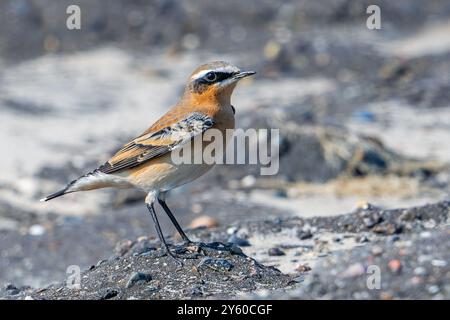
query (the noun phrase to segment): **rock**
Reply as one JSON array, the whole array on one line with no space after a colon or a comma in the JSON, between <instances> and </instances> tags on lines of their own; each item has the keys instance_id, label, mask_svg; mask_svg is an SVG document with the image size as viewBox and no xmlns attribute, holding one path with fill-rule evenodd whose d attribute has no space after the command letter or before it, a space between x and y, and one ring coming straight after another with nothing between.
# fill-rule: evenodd
<instances>
[{"instance_id":1,"label":"rock","mask_svg":"<svg viewBox=\"0 0 450 320\"><path fill-rule=\"evenodd\" d=\"M366 201L362 200L364 201L360 201L356 204L356 208L360 210L369 210L373 208L374 206L370 203Z\"/></svg>"},{"instance_id":2,"label":"rock","mask_svg":"<svg viewBox=\"0 0 450 320\"><path fill-rule=\"evenodd\" d=\"M365 273L365 269L363 265L360 263L356 263L351 265L348 268L340 274L341 277L346 278L352 278L360 276L364 274Z\"/></svg>"},{"instance_id":3,"label":"rock","mask_svg":"<svg viewBox=\"0 0 450 320\"><path fill-rule=\"evenodd\" d=\"M203 296L204 292L203 294L203 289L201 287L197 286L193 287L189 289L188 290L188 295L191 296Z\"/></svg>"},{"instance_id":4,"label":"rock","mask_svg":"<svg viewBox=\"0 0 450 320\"><path fill-rule=\"evenodd\" d=\"M226 233L231 236L231 235L236 234L239 229L239 228L235 226L231 226L233 227L230 227L226 229Z\"/></svg>"},{"instance_id":5,"label":"rock","mask_svg":"<svg viewBox=\"0 0 450 320\"><path fill-rule=\"evenodd\" d=\"M148 273L140 272L134 272L136 273L132 274L128 281L126 285L126 288L130 288L132 287L139 282L149 282L152 280L152 276Z\"/></svg>"},{"instance_id":6,"label":"rock","mask_svg":"<svg viewBox=\"0 0 450 320\"><path fill-rule=\"evenodd\" d=\"M153 293L159 290L160 289L159 286L155 285L150 285L146 287L143 291L146 293Z\"/></svg>"},{"instance_id":7,"label":"rock","mask_svg":"<svg viewBox=\"0 0 450 320\"><path fill-rule=\"evenodd\" d=\"M367 217L365 218L363 218L363 222L366 227L370 229L370 228L374 227L377 223L377 221L371 218Z\"/></svg>"},{"instance_id":8,"label":"rock","mask_svg":"<svg viewBox=\"0 0 450 320\"><path fill-rule=\"evenodd\" d=\"M297 271L303 273L310 271L311 271L311 267L309 265L305 264L301 264L294 269Z\"/></svg>"},{"instance_id":9,"label":"rock","mask_svg":"<svg viewBox=\"0 0 450 320\"><path fill-rule=\"evenodd\" d=\"M433 295L434 295L440 292L440 290L439 286L435 285L432 285L428 287L428 292Z\"/></svg>"},{"instance_id":10,"label":"rock","mask_svg":"<svg viewBox=\"0 0 450 320\"><path fill-rule=\"evenodd\" d=\"M401 269L402 269L402 265L400 261L401 260L395 259L390 261L389 260L388 266L391 271L391 272L396 273L400 273Z\"/></svg>"},{"instance_id":11,"label":"rock","mask_svg":"<svg viewBox=\"0 0 450 320\"><path fill-rule=\"evenodd\" d=\"M371 251L374 256L378 256L382 255L383 251L384 251L382 247L380 246L373 246Z\"/></svg>"},{"instance_id":12,"label":"rock","mask_svg":"<svg viewBox=\"0 0 450 320\"><path fill-rule=\"evenodd\" d=\"M445 260L433 259L431 262L432 265L436 267L445 267L447 266L447 262Z\"/></svg>"},{"instance_id":13,"label":"rock","mask_svg":"<svg viewBox=\"0 0 450 320\"><path fill-rule=\"evenodd\" d=\"M103 259L101 260L99 260L96 265L96 267L98 267L102 265L104 263L108 261Z\"/></svg>"},{"instance_id":14,"label":"rock","mask_svg":"<svg viewBox=\"0 0 450 320\"><path fill-rule=\"evenodd\" d=\"M225 259L218 259L206 257L207 258L202 259L196 268L201 269L206 267L217 271L229 271L233 268L233 264L227 260Z\"/></svg>"},{"instance_id":15,"label":"rock","mask_svg":"<svg viewBox=\"0 0 450 320\"><path fill-rule=\"evenodd\" d=\"M279 248L277 247L273 247L268 250L268 255L271 256L281 256L285 255L285 252Z\"/></svg>"},{"instance_id":16,"label":"rock","mask_svg":"<svg viewBox=\"0 0 450 320\"><path fill-rule=\"evenodd\" d=\"M302 275L292 278L292 281L295 283L301 283L305 281L305 276L303 275Z\"/></svg>"},{"instance_id":17,"label":"rock","mask_svg":"<svg viewBox=\"0 0 450 320\"><path fill-rule=\"evenodd\" d=\"M103 300L107 300L112 298L118 295L118 291L115 289L107 288L103 294L102 294L100 299Z\"/></svg>"},{"instance_id":18,"label":"rock","mask_svg":"<svg viewBox=\"0 0 450 320\"><path fill-rule=\"evenodd\" d=\"M128 252L130 250L134 243L133 241L126 239L125 239L118 242L117 243L114 250L117 255L122 256Z\"/></svg>"},{"instance_id":19,"label":"rock","mask_svg":"<svg viewBox=\"0 0 450 320\"><path fill-rule=\"evenodd\" d=\"M427 274L427 272L425 268L420 266L414 269L414 274L420 276L426 276Z\"/></svg>"},{"instance_id":20,"label":"rock","mask_svg":"<svg viewBox=\"0 0 450 320\"><path fill-rule=\"evenodd\" d=\"M256 178L252 175L247 175L241 179L241 186L245 188L249 188L253 186L256 182Z\"/></svg>"},{"instance_id":21,"label":"rock","mask_svg":"<svg viewBox=\"0 0 450 320\"><path fill-rule=\"evenodd\" d=\"M6 291L8 295L16 295L20 293L20 290L13 284L7 284L5 287L5 291Z\"/></svg>"},{"instance_id":22,"label":"rock","mask_svg":"<svg viewBox=\"0 0 450 320\"><path fill-rule=\"evenodd\" d=\"M287 190L283 189L277 189L275 193L275 196L279 198L288 198L288 195Z\"/></svg>"},{"instance_id":23,"label":"rock","mask_svg":"<svg viewBox=\"0 0 450 320\"><path fill-rule=\"evenodd\" d=\"M238 254L236 255L243 254L243 252L241 248L237 245L236 244L232 244L232 246L230 248L230 252L233 254Z\"/></svg>"},{"instance_id":24,"label":"rock","mask_svg":"<svg viewBox=\"0 0 450 320\"><path fill-rule=\"evenodd\" d=\"M42 225L36 224L34 225L33 225L29 228L28 233L33 236L41 236L41 235L45 234L46 230L45 229Z\"/></svg>"},{"instance_id":25,"label":"rock","mask_svg":"<svg viewBox=\"0 0 450 320\"><path fill-rule=\"evenodd\" d=\"M312 232L309 230L299 230L297 234L297 235L300 240L304 240L312 238L313 236Z\"/></svg>"},{"instance_id":26,"label":"rock","mask_svg":"<svg viewBox=\"0 0 450 320\"><path fill-rule=\"evenodd\" d=\"M361 235L363 236L359 236L357 239L358 242L361 243L365 243L370 242L370 239L366 236L368 235Z\"/></svg>"},{"instance_id":27,"label":"rock","mask_svg":"<svg viewBox=\"0 0 450 320\"><path fill-rule=\"evenodd\" d=\"M387 223L389 224L379 225L377 225L371 230L375 233L379 234L390 235L401 232L401 228L391 223Z\"/></svg>"},{"instance_id":28,"label":"rock","mask_svg":"<svg viewBox=\"0 0 450 320\"><path fill-rule=\"evenodd\" d=\"M234 234L230 236L227 241L230 243L231 243L235 244L239 246L246 247L251 245L248 240L239 237L235 234Z\"/></svg>"},{"instance_id":29,"label":"rock","mask_svg":"<svg viewBox=\"0 0 450 320\"><path fill-rule=\"evenodd\" d=\"M131 251L133 255L143 255L156 250L156 249L157 248L150 244L150 243L146 238L145 240L139 241L133 246Z\"/></svg>"},{"instance_id":30,"label":"rock","mask_svg":"<svg viewBox=\"0 0 450 320\"><path fill-rule=\"evenodd\" d=\"M425 232L421 232L420 235L421 238L430 238L432 236L431 232L427 231L423 231Z\"/></svg>"},{"instance_id":31,"label":"rock","mask_svg":"<svg viewBox=\"0 0 450 320\"><path fill-rule=\"evenodd\" d=\"M210 228L214 228L219 226L218 220L209 216L204 215L196 218L190 222L189 227L194 229L195 228L203 227Z\"/></svg>"}]
</instances>

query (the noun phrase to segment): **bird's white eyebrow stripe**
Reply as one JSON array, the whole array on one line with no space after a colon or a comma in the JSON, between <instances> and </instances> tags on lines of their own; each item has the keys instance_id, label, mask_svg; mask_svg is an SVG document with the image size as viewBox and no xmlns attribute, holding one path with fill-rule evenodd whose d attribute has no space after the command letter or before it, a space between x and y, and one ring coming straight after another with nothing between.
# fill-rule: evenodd
<instances>
[{"instance_id":1,"label":"bird's white eyebrow stripe","mask_svg":"<svg viewBox=\"0 0 450 320\"><path fill-rule=\"evenodd\" d=\"M200 71L193 75L192 75L191 79L198 79L206 75L207 73L212 71L217 72L231 73L235 72L239 72L240 71L236 68L233 68L229 66L225 66L227 67L221 67L213 69L203 70Z\"/></svg>"}]
</instances>

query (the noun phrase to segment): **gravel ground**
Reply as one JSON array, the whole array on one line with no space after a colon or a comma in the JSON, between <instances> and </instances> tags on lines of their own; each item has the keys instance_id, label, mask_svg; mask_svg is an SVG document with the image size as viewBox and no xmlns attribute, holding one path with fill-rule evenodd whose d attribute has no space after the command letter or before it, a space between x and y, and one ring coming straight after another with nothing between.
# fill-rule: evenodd
<instances>
[{"instance_id":1,"label":"gravel ground","mask_svg":"<svg viewBox=\"0 0 450 320\"><path fill-rule=\"evenodd\" d=\"M355 299L425 298L448 299L448 213L450 193L450 129L449 79L450 71L450 3L441 0L423 1L418 0L378 1L382 11L382 30L370 30L365 27L367 1L285 1L281 4L270 1L146 1L77 1L82 9L82 31L67 31L64 27L69 0L50 5L50 0L22 1L9 0L0 2L0 134L0 292L4 299L153 298L344 298ZM228 60L241 67L259 71L255 78L240 84L233 96L238 128L280 128L280 171L276 176L260 177L258 166L219 166L193 184L174 190L168 201L173 211L195 241L234 242L242 248L243 254L223 254L207 249L196 259L185 260L185 268L178 270L170 258L153 256L159 251L152 224L139 192L105 190L71 195L43 204L36 201L105 161L121 145L138 134L174 104L188 74L199 64L215 59ZM84 271L81 290L68 290L64 285L68 266L77 265ZM373 266L380 268L380 289L369 290L366 285ZM231 270L212 270L204 258L225 259ZM164 216L163 228L168 235L176 233ZM147 245L150 255L131 254ZM143 278L127 288L130 279Z\"/></svg>"},{"instance_id":2,"label":"gravel ground","mask_svg":"<svg viewBox=\"0 0 450 320\"><path fill-rule=\"evenodd\" d=\"M196 255L183 260L184 264L181 268L171 257L162 254L155 240L143 236L134 241L120 241L110 258L95 263L81 274L81 289L68 288L66 281L35 290L8 284L1 293L4 299L147 299L259 298L294 299L300 298L353 299L448 299L450 274L449 260L449 219L450 201L435 204L407 209L384 210L368 205L346 215L310 219L292 218L233 224L227 228L193 230L194 236L205 241L215 241L228 242L229 251L220 251L223 247L214 248L190 247L188 251L179 246L172 248L181 254ZM246 255L257 245L255 238L270 239L272 235L279 240L275 244L262 240L265 252L253 251L260 261L266 260L263 265ZM283 234L295 234L288 243L283 240ZM280 267L292 269L282 274ZM290 262L282 261L288 255Z\"/></svg>"}]
</instances>

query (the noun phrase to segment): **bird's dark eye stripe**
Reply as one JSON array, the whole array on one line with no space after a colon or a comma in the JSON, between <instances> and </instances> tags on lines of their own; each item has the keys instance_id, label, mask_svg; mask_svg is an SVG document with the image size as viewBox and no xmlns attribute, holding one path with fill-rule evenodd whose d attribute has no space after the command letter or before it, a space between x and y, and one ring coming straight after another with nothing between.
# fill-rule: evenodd
<instances>
[{"instance_id":1,"label":"bird's dark eye stripe","mask_svg":"<svg viewBox=\"0 0 450 320\"><path fill-rule=\"evenodd\" d=\"M234 74L231 73L223 72L216 72L216 76L217 76L216 82L221 81L230 77Z\"/></svg>"},{"instance_id":2,"label":"bird's dark eye stripe","mask_svg":"<svg viewBox=\"0 0 450 320\"><path fill-rule=\"evenodd\" d=\"M209 73L204 76L204 77L199 79L198 81L201 83L214 83L219 82L228 78L232 76L233 75L232 73L222 72L214 72L216 79L215 80L211 82L209 79L210 76Z\"/></svg>"},{"instance_id":3,"label":"bird's dark eye stripe","mask_svg":"<svg viewBox=\"0 0 450 320\"><path fill-rule=\"evenodd\" d=\"M203 76L202 77L195 80L190 84L190 87L193 92L199 93L205 90L208 86L222 81L231 77L235 75L237 73L225 72L221 72L209 71L214 73L216 79L212 81L208 79L208 73Z\"/></svg>"}]
</instances>

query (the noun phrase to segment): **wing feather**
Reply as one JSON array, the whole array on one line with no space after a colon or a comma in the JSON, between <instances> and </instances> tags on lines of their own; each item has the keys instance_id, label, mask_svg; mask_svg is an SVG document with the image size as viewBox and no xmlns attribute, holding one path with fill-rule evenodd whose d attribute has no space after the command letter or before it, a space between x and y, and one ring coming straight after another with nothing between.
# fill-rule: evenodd
<instances>
[{"instance_id":1,"label":"wing feather","mask_svg":"<svg viewBox=\"0 0 450 320\"><path fill-rule=\"evenodd\" d=\"M214 125L213 119L206 115L195 111L177 122L162 128L156 131L147 131L143 134L122 147L108 162L98 168L97 170L104 173L113 173L118 171L132 168L152 159L159 157L175 149L180 147L197 135L201 134Z\"/></svg>"}]
</instances>

